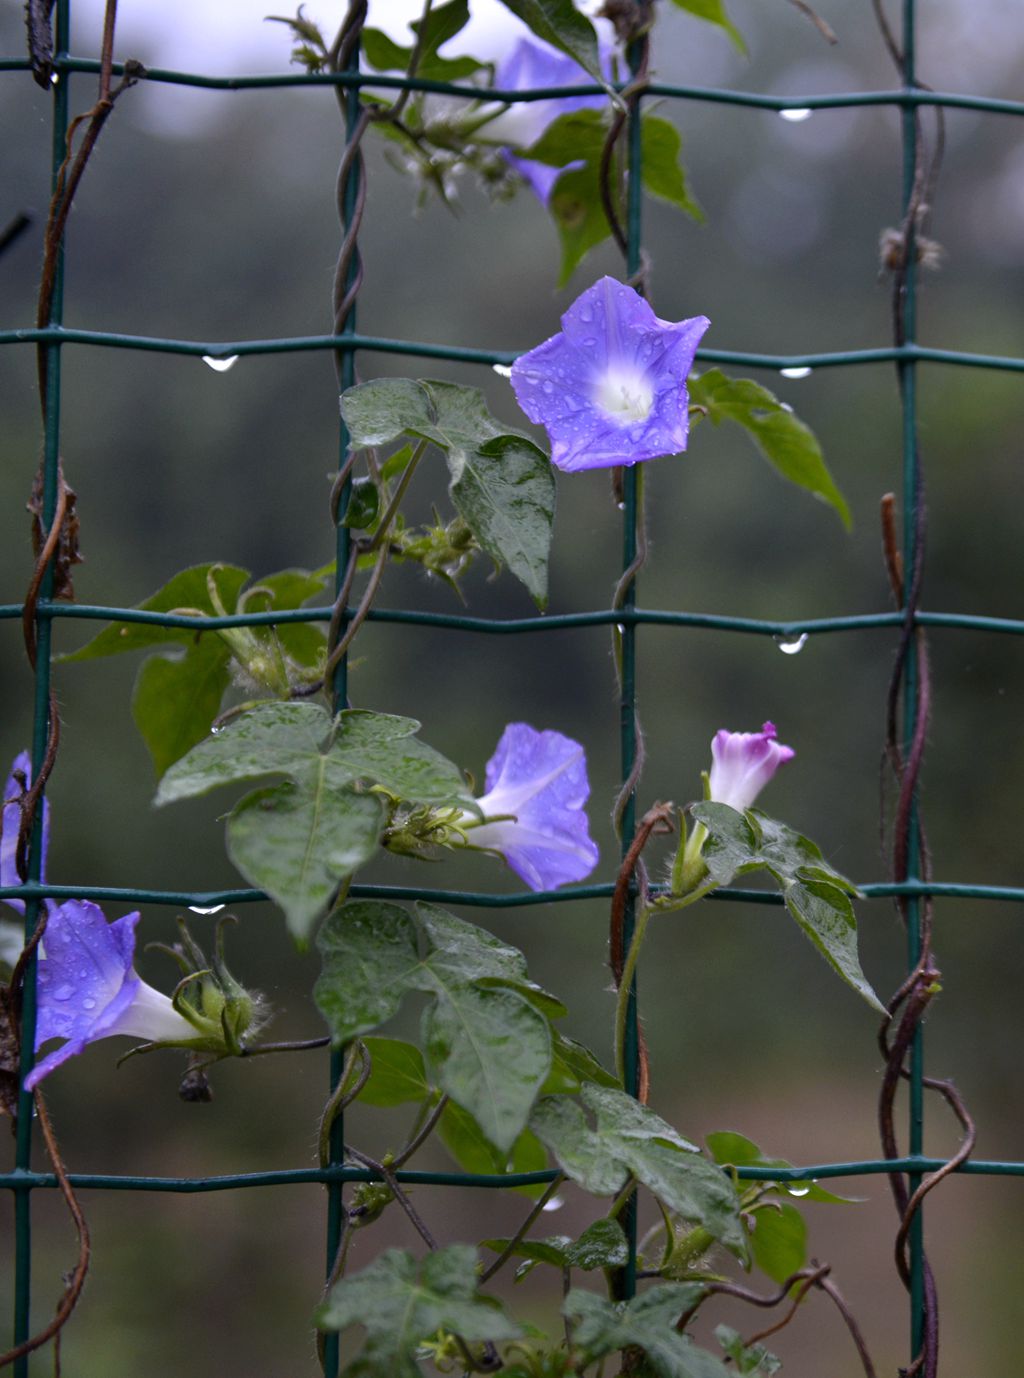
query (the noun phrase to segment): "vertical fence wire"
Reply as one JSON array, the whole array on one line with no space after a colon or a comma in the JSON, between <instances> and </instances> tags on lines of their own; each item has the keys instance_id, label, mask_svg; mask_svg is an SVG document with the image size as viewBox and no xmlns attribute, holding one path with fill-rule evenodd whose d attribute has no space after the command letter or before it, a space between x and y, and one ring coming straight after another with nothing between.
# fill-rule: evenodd
<instances>
[{"instance_id":1,"label":"vertical fence wire","mask_svg":"<svg viewBox=\"0 0 1024 1378\"><path fill-rule=\"evenodd\" d=\"M56 514L60 450L62 345L54 339L45 345L45 387L41 529L48 532ZM33 1065L36 1018L36 954L32 955L26 968L22 992L20 1061L22 1084L19 1089L16 1152L16 1168L25 1174L31 1169L34 1119L33 1096L24 1090L23 1080ZM32 1268L32 1195L29 1183L15 1191L15 1268L13 1346L25 1344L31 1333ZM35 619L35 652L31 759L33 781L40 775L47 753L50 733L52 620L37 611ZM66 134L70 107L70 73L61 71L52 85L51 194L56 191L59 173L67 152ZM63 242L58 252L48 326L60 327L63 321L65 264ZM38 885L42 872L42 806L36 812L29 840L28 879ZM70 0L58 0L55 16L55 55L59 61L70 47ZM25 904L25 941L29 942L36 928L43 900L29 897ZM52 561L44 571L39 596L49 601L54 591L55 569ZM28 1378L29 1354L14 1360L14 1378Z\"/></svg>"},{"instance_id":2,"label":"vertical fence wire","mask_svg":"<svg viewBox=\"0 0 1024 1378\"><path fill-rule=\"evenodd\" d=\"M921 498L917 440L917 366L914 358L905 358L898 365L902 418L903 539L904 549L904 614L916 595L918 559L918 522ZM905 225L905 274L901 312L901 344L916 345L916 300L917 284L914 207L918 168L918 110L908 103L901 111L903 220ZM910 1228L910 1354L920 1354L925 1333L923 1211L918 1209ZM920 1021L914 1032L909 1058L908 1147L911 1157L923 1154L924 1110L924 1033ZM910 636L904 670L904 742L914 742L918 724L918 654L915 638ZM907 93L915 88L915 34L916 0L902 0L903 86ZM921 900L911 897L906 904L907 970L912 973L921 957ZM917 790L915 786L908 817L907 881L920 879ZM920 1171L909 1173L909 1191L912 1196L922 1182Z\"/></svg>"}]
</instances>

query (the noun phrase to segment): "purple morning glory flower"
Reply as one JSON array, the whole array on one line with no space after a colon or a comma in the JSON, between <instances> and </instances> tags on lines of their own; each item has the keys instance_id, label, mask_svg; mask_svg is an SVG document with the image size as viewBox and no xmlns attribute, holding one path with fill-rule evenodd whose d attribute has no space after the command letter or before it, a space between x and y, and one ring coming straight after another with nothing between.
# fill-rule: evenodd
<instances>
[{"instance_id":1,"label":"purple morning glory flower","mask_svg":"<svg viewBox=\"0 0 1024 1378\"><path fill-rule=\"evenodd\" d=\"M780 767L795 756L794 750L777 742L776 727L768 720L760 733L733 733L724 729L719 731L712 740L712 767L710 773L710 797L712 801L723 803L741 812L751 806L761 790L772 778Z\"/></svg>"},{"instance_id":2,"label":"purple morning glory flower","mask_svg":"<svg viewBox=\"0 0 1024 1378\"><path fill-rule=\"evenodd\" d=\"M16 851L21 818L20 799L24 790L31 782L31 761L28 751L23 751L15 757L4 787L2 815L0 819L0 886L19 886L22 882L16 868ZM42 805L42 861L41 874L45 878L47 853L49 842L49 806L44 797ZM24 914L25 900L12 897L3 901L19 913ZM16 771L22 779L16 778Z\"/></svg>"},{"instance_id":3,"label":"purple morning glory flower","mask_svg":"<svg viewBox=\"0 0 1024 1378\"><path fill-rule=\"evenodd\" d=\"M25 1079L25 1090L31 1090L47 1075L71 1057L83 1051L88 1043L115 1035L128 1035L142 1040L191 1044L197 1039L197 1029L175 1010L170 999L141 980L134 971L135 928L140 916L137 911L109 924L98 906L85 900L67 900L50 912L44 938L44 953L37 970L38 1005L35 1050L56 1037L66 1042L39 1062Z\"/></svg>"},{"instance_id":4,"label":"purple morning glory flower","mask_svg":"<svg viewBox=\"0 0 1024 1378\"><path fill-rule=\"evenodd\" d=\"M494 79L497 89L523 91L579 84L592 80L573 58L526 37L520 39L499 65ZM605 96L594 95L557 98L519 104L493 122L492 132L522 147L535 143L554 120L562 115L586 108L600 108L605 102ZM553 167L520 157L507 149L503 152L507 162L524 178L541 202L546 206L554 184L565 168ZM583 165L577 162L566 165L573 168Z\"/></svg>"},{"instance_id":5,"label":"purple morning glory flower","mask_svg":"<svg viewBox=\"0 0 1024 1378\"><path fill-rule=\"evenodd\" d=\"M486 792L477 802L486 822L476 827L473 814L462 815L470 845L500 852L512 869L535 892L585 878L598 862L598 848L589 835L588 819L583 806L589 795L584 749L579 743L554 730L538 731L524 722L508 724L486 769Z\"/></svg>"},{"instance_id":6,"label":"purple morning glory flower","mask_svg":"<svg viewBox=\"0 0 1024 1378\"><path fill-rule=\"evenodd\" d=\"M176 1011L171 1000L141 980L133 969L137 911L109 924L100 908L89 901L73 899L58 902L46 899L48 914L37 970L37 1009L35 1051L57 1037L66 1042L41 1060L25 1079L25 1090L32 1090L43 1078L94 1040L119 1034L150 1041L194 1044L203 1032ZM0 823L0 885L20 885L16 864L16 849L21 813L18 801L32 774L29 754L23 751L15 758L5 785ZM49 831L49 808L43 800L41 877L45 882ZM5 924L0 949L6 961L14 941ZM22 914L25 901L13 897L5 902Z\"/></svg>"},{"instance_id":7,"label":"purple morning glory flower","mask_svg":"<svg viewBox=\"0 0 1024 1378\"><path fill-rule=\"evenodd\" d=\"M689 403L686 382L699 343L710 322L702 316L673 323L657 318L649 304L631 288L607 276L585 291L561 317L562 331L520 357L512 367L511 380L518 403L529 418L545 427L552 445L552 464L568 472L623 465L676 453L687 447Z\"/></svg>"}]
</instances>

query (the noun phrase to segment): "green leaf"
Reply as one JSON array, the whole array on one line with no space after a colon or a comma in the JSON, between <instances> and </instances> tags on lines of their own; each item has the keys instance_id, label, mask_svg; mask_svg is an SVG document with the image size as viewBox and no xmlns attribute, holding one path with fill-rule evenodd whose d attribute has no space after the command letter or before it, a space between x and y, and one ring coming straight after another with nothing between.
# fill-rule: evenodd
<instances>
[{"instance_id":1,"label":"green leaf","mask_svg":"<svg viewBox=\"0 0 1024 1378\"><path fill-rule=\"evenodd\" d=\"M177 574L155 594L136 606L140 611L171 612L186 610L212 616L218 612L209 598L208 577L212 570L215 584L224 607L229 613L234 611L239 595L249 576L246 570L232 566L205 564L189 568ZM92 659L135 650L167 642L191 643L197 632L191 628L173 628L147 623L115 622L106 627L82 648L58 658L63 663Z\"/></svg>"},{"instance_id":2,"label":"green leaf","mask_svg":"<svg viewBox=\"0 0 1024 1378\"><path fill-rule=\"evenodd\" d=\"M476 1249L471 1245L454 1244L439 1249L418 1261L407 1250L387 1249L369 1267L336 1283L315 1316L316 1325L323 1330L342 1331L356 1325L365 1329L366 1342L353 1367L364 1378L420 1378L421 1370L416 1361L416 1349L442 1329L458 1334L467 1342L500 1341L515 1338L522 1332L498 1301L477 1291Z\"/></svg>"},{"instance_id":3,"label":"green leaf","mask_svg":"<svg viewBox=\"0 0 1024 1378\"><path fill-rule=\"evenodd\" d=\"M720 26L743 55L747 55L747 49L743 37L728 17L722 0L673 0L677 7L698 18Z\"/></svg>"},{"instance_id":4,"label":"green leaf","mask_svg":"<svg viewBox=\"0 0 1024 1378\"><path fill-rule=\"evenodd\" d=\"M548 201L548 208L558 230L562 251L559 286L564 286L589 250L610 236L611 230L601 196L601 159L609 128L607 112L589 108L561 115L548 126L537 141L522 153L525 158L565 169L554 185Z\"/></svg>"},{"instance_id":5,"label":"green leaf","mask_svg":"<svg viewBox=\"0 0 1024 1378\"><path fill-rule=\"evenodd\" d=\"M250 793L237 804L228 816L226 834L227 850L230 860L250 883L265 891L284 911L289 929L299 943L304 945L318 920L326 911L340 883L372 858L379 846L384 820L384 803L378 796L332 785L326 774L306 776L300 784L289 782Z\"/></svg>"},{"instance_id":6,"label":"green leaf","mask_svg":"<svg viewBox=\"0 0 1024 1378\"><path fill-rule=\"evenodd\" d=\"M705 217L700 205L691 198L687 189L685 173L680 161L682 140L679 131L668 121L646 113L641 124L642 156L642 182L650 193L675 206L697 221L702 222Z\"/></svg>"},{"instance_id":7,"label":"green leaf","mask_svg":"<svg viewBox=\"0 0 1024 1378\"><path fill-rule=\"evenodd\" d=\"M727 1325L720 1325L715 1328L715 1335L726 1354L735 1364L737 1372L742 1375L763 1375L763 1378L771 1378L782 1366L781 1361L761 1344L745 1346L739 1333Z\"/></svg>"},{"instance_id":8,"label":"green leaf","mask_svg":"<svg viewBox=\"0 0 1024 1378\"><path fill-rule=\"evenodd\" d=\"M568 1251L573 1242L569 1236L559 1235L542 1240L538 1239L524 1239L517 1241L512 1250L512 1256L524 1258L534 1264L541 1263L554 1267L560 1271L568 1265ZM490 1249L497 1253L503 1253L510 1241L507 1237L482 1240L482 1246ZM519 1269L514 1280L520 1281L529 1270Z\"/></svg>"},{"instance_id":9,"label":"green leaf","mask_svg":"<svg viewBox=\"0 0 1024 1378\"><path fill-rule=\"evenodd\" d=\"M362 779L408 801L427 804L453 803L465 798L468 789L457 767L413 736L420 726L412 719L347 709L332 720L326 710L311 703L269 702L260 704L229 722L220 732L205 739L163 777L155 802L159 805L206 793L222 784L274 774L288 775L298 784L321 781L336 789Z\"/></svg>"},{"instance_id":10,"label":"green leaf","mask_svg":"<svg viewBox=\"0 0 1024 1378\"><path fill-rule=\"evenodd\" d=\"M597 165L600 161L610 126L607 112L590 107L566 113L553 120L534 143L522 151L524 158L555 167L563 167L572 162L582 162Z\"/></svg>"},{"instance_id":11,"label":"green leaf","mask_svg":"<svg viewBox=\"0 0 1024 1378\"><path fill-rule=\"evenodd\" d=\"M479 1175L493 1175L544 1171L549 1166L546 1151L534 1134L525 1129L518 1137L509 1153L502 1153L485 1137L473 1116L454 1101L448 1100L438 1126L439 1137L457 1164L467 1172ZM518 1193L535 1198L544 1194L546 1183L510 1188Z\"/></svg>"},{"instance_id":12,"label":"green leaf","mask_svg":"<svg viewBox=\"0 0 1024 1378\"><path fill-rule=\"evenodd\" d=\"M243 601L248 605L255 601L260 590L267 590L270 595L270 607L276 610L290 610L299 608L307 601L323 592L326 579L322 573L293 568L281 571L262 577L250 588L246 590Z\"/></svg>"},{"instance_id":13,"label":"green leaf","mask_svg":"<svg viewBox=\"0 0 1024 1378\"><path fill-rule=\"evenodd\" d=\"M624 1185L627 1175L627 1168L609 1155L599 1137L591 1130L577 1101L565 1096L544 1096L537 1102L530 1119L530 1127L551 1152L564 1172L586 1190L597 1196L614 1196Z\"/></svg>"},{"instance_id":14,"label":"green leaf","mask_svg":"<svg viewBox=\"0 0 1024 1378\"><path fill-rule=\"evenodd\" d=\"M421 1103L430 1099L435 1092L428 1080L422 1055L417 1047L401 1040L375 1037L367 1037L364 1042L371 1061L370 1075L359 1095L360 1102L376 1106L387 1107L409 1103Z\"/></svg>"},{"instance_id":15,"label":"green leaf","mask_svg":"<svg viewBox=\"0 0 1024 1378\"><path fill-rule=\"evenodd\" d=\"M852 523L848 504L831 477L814 433L767 389L748 379L731 379L716 368L698 377L691 377L688 385L691 405L704 407L712 424L716 426L726 419L736 422L747 430L764 456L786 478L833 507L848 530Z\"/></svg>"},{"instance_id":16,"label":"green leaf","mask_svg":"<svg viewBox=\"0 0 1024 1378\"><path fill-rule=\"evenodd\" d=\"M324 592L325 577L322 572L310 572L303 569L287 569L265 576L244 591L238 602L238 611L298 609L308 601ZM253 630L270 646L276 638L284 652L296 665L313 669L321 667L326 655L326 639L323 627L314 623L284 622L276 626Z\"/></svg>"},{"instance_id":17,"label":"green leaf","mask_svg":"<svg viewBox=\"0 0 1024 1378\"><path fill-rule=\"evenodd\" d=\"M747 870L756 869L763 864L759 854L760 838L756 818L713 800L691 806L691 814L695 821L704 825L709 834L701 854L712 880L718 885L727 885L739 874Z\"/></svg>"},{"instance_id":18,"label":"green leaf","mask_svg":"<svg viewBox=\"0 0 1024 1378\"><path fill-rule=\"evenodd\" d=\"M763 1205L753 1213L753 1230L750 1236L750 1245L756 1265L776 1283L781 1284L794 1273L804 1267L807 1259L807 1226L801 1213L791 1204L772 1201Z\"/></svg>"},{"instance_id":19,"label":"green leaf","mask_svg":"<svg viewBox=\"0 0 1024 1378\"><path fill-rule=\"evenodd\" d=\"M836 885L825 882L791 882L784 885L783 893L787 908L802 930L841 978L863 997L870 1005L885 1016L887 1011L862 972L858 955L856 919L850 897Z\"/></svg>"},{"instance_id":20,"label":"green leaf","mask_svg":"<svg viewBox=\"0 0 1024 1378\"><path fill-rule=\"evenodd\" d=\"M439 996L436 1006L426 1016L424 1026L425 1050L442 1089L472 1114L486 1137L500 1149L509 1150L523 1128L550 1067L550 1033L545 1018L513 991L499 989L483 991L457 981L445 982L433 972L424 984Z\"/></svg>"},{"instance_id":21,"label":"green leaf","mask_svg":"<svg viewBox=\"0 0 1024 1378\"><path fill-rule=\"evenodd\" d=\"M769 817L759 810L749 809L741 814L727 805L711 801L705 801L692 807L693 817L704 824L710 835L703 854L712 878L719 884L725 884L737 874L754 869L767 869L781 884L793 880L828 883L852 896L860 897L856 887L826 862L816 844L784 823Z\"/></svg>"},{"instance_id":22,"label":"green leaf","mask_svg":"<svg viewBox=\"0 0 1024 1378\"><path fill-rule=\"evenodd\" d=\"M571 1092L578 1091L582 1083L592 1081L604 1086L621 1087L618 1079L604 1068L591 1051L581 1044L554 1030L552 1077L553 1083L545 1087L545 1094L552 1094L560 1091Z\"/></svg>"},{"instance_id":23,"label":"green leaf","mask_svg":"<svg viewBox=\"0 0 1024 1378\"><path fill-rule=\"evenodd\" d=\"M221 639L209 633L193 639L185 650L169 656L158 655L147 658L140 667L132 698L133 717L150 753L158 777L191 748L208 735L230 681L230 652Z\"/></svg>"},{"instance_id":24,"label":"green leaf","mask_svg":"<svg viewBox=\"0 0 1024 1378\"><path fill-rule=\"evenodd\" d=\"M583 164L567 168L554 185L548 205L559 233L563 253L559 286L564 286L586 254L612 233L601 196L601 162L609 126L606 112L590 108L565 114L553 121L534 144L523 151L523 157L555 167ZM680 163L681 135L669 121L645 113L641 125L643 183L648 191L702 222L703 211L688 193L684 171Z\"/></svg>"},{"instance_id":25,"label":"green leaf","mask_svg":"<svg viewBox=\"0 0 1024 1378\"><path fill-rule=\"evenodd\" d=\"M573 1289L564 1300L563 1312L573 1325L573 1347L581 1351L583 1368L610 1354L635 1346L643 1349L655 1378L729 1378L732 1370L676 1330L676 1322L698 1302L705 1290L697 1283L669 1283L648 1291L626 1303L614 1303L594 1293Z\"/></svg>"},{"instance_id":26,"label":"green leaf","mask_svg":"<svg viewBox=\"0 0 1024 1378\"><path fill-rule=\"evenodd\" d=\"M735 1131L716 1131L705 1136L705 1141L713 1160L721 1165L737 1167L756 1167L790 1169L793 1165L784 1159L766 1156L757 1144ZM849 1204L855 1202L858 1198L843 1197L822 1188L815 1182L780 1179L775 1189L784 1194L791 1194L806 1200L813 1200L825 1203Z\"/></svg>"},{"instance_id":27,"label":"green leaf","mask_svg":"<svg viewBox=\"0 0 1024 1378\"><path fill-rule=\"evenodd\" d=\"M376 523L380 509L380 494L377 486L370 477L353 479L351 495L341 524L346 527L359 530L372 530Z\"/></svg>"},{"instance_id":28,"label":"green leaf","mask_svg":"<svg viewBox=\"0 0 1024 1378\"><path fill-rule=\"evenodd\" d=\"M413 736L419 725L411 719L347 709L332 721L326 711L312 704L271 702L254 707L199 743L166 771L155 798L158 805L204 793L219 785L270 775L288 776L287 784L251 794L238 804L227 820L228 853L248 881L264 889L280 905L297 940L304 942L341 882L367 861L377 849L384 816L383 799L363 786L377 786L408 802L443 805L463 802L466 788L458 768Z\"/></svg>"},{"instance_id":29,"label":"green leaf","mask_svg":"<svg viewBox=\"0 0 1024 1378\"><path fill-rule=\"evenodd\" d=\"M581 1099L596 1113L597 1127L591 1130L578 1103L563 1096L542 1098L530 1119L534 1132L547 1145L567 1175L595 1195L613 1195L621 1189L629 1172L671 1210L706 1229L710 1235L744 1258L747 1244L739 1213L739 1201L733 1186L724 1173L700 1155L697 1148L651 1111L620 1090L589 1084L583 1086Z\"/></svg>"},{"instance_id":30,"label":"green leaf","mask_svg":"<svg viewBox=\"0 0 1024 1378\"><path fill-rule=\"evenodd\" d=\"M329 916L318 940L325 967L313 995L339 1045L394 1014L407 991L418 991L433 997L424 1015L424 1046L436 1083L473 1117L485 1139L506 1157L521 1133L551 1067L551 1035L547 1019L512 983L527 981L524 958L492 936L430 904L418 906L415 922L403 909L366 902L346 903Z\"/></svg>"},{"instance_id":31,"label":"green leaf","mask_svg":"<svg viewBox=\"0 0 1024 1378\"><path fill-rule=\"evenodd\" d=\"M566 1258L568 1264L586 1271L592 1271L598 1268L620 1268L626 1265L629 1255L629 1245L625 1234L617 1219L608 1217L594 1222L567 1251Z\"/></svg>"},{"instance_id":32,"label":"green leaf","mask_svg":"<svg viewBox=\"0 0 1024 1378\"><path fill-rule=\"evenodd\" d=\"M502 0L506 7L526 24L538 37L572 57L598 82L610 90L601 69L597 35L591 23L576 7L572 0Z\"/></svg>"},{"instance_id":33,"label":"green leaf","mask_svg":"<svg viewBox=\"0 0 1024 1378\"><path fill-rule=\"evenodd\" d=\"M425 35L415 76L429 80L456 81L472 76L486 65L471 57L463 56L448 59L440 56L437 50L458 33L468 23L469 13L467 0L451 0L451 2L433 9L427 18ZM369 64L377 70L396 70L408 72L414 51L413 47L403 48L380 30L365 27L361 33L362 51ZM419 35L422 28L422 21L415 21L409 27Z\"/></svg>"},{"instance_id":34,"label":"green leaf","mask_svg":"<svg viewBox=\"0 0 1024 1378\"><path fill-rule=\"evenodd\" d=\"M335 721L338 725L330 745L328 758L332 775L343 774L352 779L359 778L378 785L405 801L424 804L451 804L464 802L469 794L469 788L459 768L432 748L416 739L420 724L413 719L358 710L344 710Z\"/></svg>"},{"instance_id":35,"label":"green leaf","mask_svg":"<svg viewBox=\"0 0 1024 1378\"><path fill-rule=\"evenodd\" d=\"M315 940L324 965L313 989L313 1000L329 1025L335 1045L340 1045L388 1020L398 1009L405 993L408 973L420 962L416 922L405 909L382 901L349 901L329 915Z\"/></svg>"},{"instance_id":36,"label":"green leaf","mask_svg":"<svg viewBox=\"0 0 1024 1378\"><path fill-rule=\"evenodd\" d=\"M449 451L450 493L455 507L474 534L481 547L523 583L539 608L547 608L548 561L555 510L555 482L549 458L531 441L504 434L473 449Z\"/></svg>"},{"instance_id":37,"label":"green leaf","mask_svg":"<svg viewBox=\"0 0 1024 1378\"><path fill-rule=\"evenodd\" d=\"M381 378L345 391L341 399L342 413L356 447L389 444L405 434L430 441L442 450L449 468L451 500L481 546L497 563L505 565L526 587L541 608L547 605L547 567L555 510L555 480L549 460L528 436L501 425L490 414L479 389L444 382Z\"/></svg>"},{"instance_id":38,"label":"green leaf","mask_svg":"<svg viewBox=\"0 0 1024 1378\"><path fill-rule=\"evenodd\" d=\"M881 1013L886 1012L861 970L857 948L857 926L850 896L858 894L855 887L825 862L815 844L791 828L753 809L741 814L723 804L709 801L692 806L692 816L709 830L703 853L712 880L721 886L738 874L763 867L779 882L788 910L799 926L840 977Z\"/></svg>"},{"instance_id":39,"label":"green leaf","mask_svg":"<svg viewBox=\"0 0 1024 1378\"><path fill-rule=\"evenodd\" d=\"M547 207L556 223L562 250L561 268L558 280L559 289L566 286L576 268L590 250L610 236L611 231L601 198L599 172L594 165L588 164L581 168L569 168L561 174L552 189Z\"/></svg>"}]
</instances>

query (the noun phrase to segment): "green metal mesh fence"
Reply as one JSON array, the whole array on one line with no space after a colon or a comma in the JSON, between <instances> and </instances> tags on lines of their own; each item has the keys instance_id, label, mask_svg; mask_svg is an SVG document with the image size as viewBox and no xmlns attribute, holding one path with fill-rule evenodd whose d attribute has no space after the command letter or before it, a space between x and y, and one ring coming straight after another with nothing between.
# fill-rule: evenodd
<instances>
[{"instance_id":1,"label":"green metal mesh fence","mask_svg":"<svg viewBox=\"0 0 1024 1378\"><path fill-rule=\"evenodd\" d=\"M645 627L712 628L741 636L787 639L891 627L895 637L914 628L957 628L1010 636L1024 634L1024 621L919 609L914 581L909 578L901 610L784 622L638 607L634 583L622 606L503 621L401 609L371 611L370 619L385 624L468 631L501 637L615 626L622 628L621 773L629 779L636 759L635 712L637 642ZM299 351L338 351L344 386L355 382L355 355L391 354L489 367L513 362L515 351L458 348L362 333L351 310L339 334L258 340L198 341L66 328L63 324L63 284L59 269L49 321L39 327L0 330L0 345L39 344L45 348L45 448L42 526L51 528L58 500L62 363L68 349L99 348L222 358ZM901 87L795 99L736 91L652 83L645 88L631 112L627 272L637 271L642 249L639 108L649 99L714 103L767 111L884 105L902 112L903 206L910 204L920 166L914 116L923 108L959 108L993 116L1024 116L1024 103L921 89L915 74L915 0L902 0ZM777 355L702 348L702 361L758 368L845 368L891 361L898 370L903 420L903 564L909 572L918 567L920 477L918 472L916 375L921 364L1022 372L1024 360L921 345L915 334L916 270L912 260L906 271L901 338L891 345L842 352ZM200 1178L71 1173L75 1187L119 1191L200 1193L305 1182L327 1185L327 1259L334 1258L341 1228L341 1195L344 1184L371 1179L369 1170L343 1165L342 1126L335 1126L331 1166ZM51 635L54 619L112 620L197 628L197 618L56 601L51 562L27 605L35 639L33 774L39 774L50 746ZM924 1041L918 1028L911 1053L908 1152L900 1158L814 1163L787 1169L740 1169L740 1177L794 1180L902 1172L910 1193L944 1161L924 1157ZM32 1208L34 1193L59 1186L55 1174L31 1169L34 1127L31 1096L21 1093L15 1169L0 1176L16 1202L14 1343L17 1347L31 1334ZM356 64L346 73L221 78L152 68L143 81L228 90L326 85L344 89L349 136L358 127L361 87L420 90L456 96L479 95L479 88L360 74ZM1024 901L1024 889L970 882L940 883L927 878L912 814L905 878L861 884L869 900L902 896L908 921L907 969L912 971L920 955L920 906L926 898ZM26 930L31 935L42 898L82 898L174 906L239 905L264 898L247 888L212 892L41 884L38 827L26 884L3 893L27 899ZM612 895L611 879L554 893L499 895L452 890L355 884L352 897L420 898L487 909L563 903ZM68 52L72 0L57 0L53 92L53 176L65 156L73 80L100 71L100 63ZM921 1347L924 1301L922 1215L918 1211L910 1226L911 1354ZM404 1171L398 1175L405 1182L496 1188L552 1180L554 1172L496 1176ZM919 667L913 637L907 636L903 675L901 740L912 744L918 735ZM330 619L331 608L203 618L203 629ZM636 475L626 472L621 568L628 570L636 558ZM972 1160L957 1166L962 1173L1023 1175L1024 1162ZM24 1068L30 1067L35 990L29 978L24 994ZM759 905L781 902L776 895L733 889L720 896ZM14 55L0 60L0 69L24 81L30 62ZM344 189L344 215L350 223L358 191L354 171ZM635 1092L637 1021L634 1000L628 1048ZM634 800L629 798L623 820L624 847L635 833ZM540 90L529 93L494 92L504 100L540 99L560 93ZM338 1372L337 1337L328 1341L326 1373ZM338 569L346 566L348 531L338 527ZM0 606L0 618L23 618L26 602ZM29 1357L15 1359L14 1373L28 1374ZM345 699L344 668L335 687L340 701ZM344 457L348 437L341 431L338 452Z\"/></svg>"}]
</instances>

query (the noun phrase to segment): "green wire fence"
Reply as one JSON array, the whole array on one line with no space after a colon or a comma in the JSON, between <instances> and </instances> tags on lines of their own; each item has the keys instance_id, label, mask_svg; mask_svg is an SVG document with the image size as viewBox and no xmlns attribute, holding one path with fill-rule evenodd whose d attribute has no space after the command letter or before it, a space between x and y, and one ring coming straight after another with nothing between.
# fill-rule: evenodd
<instances>
[{"instance_id":1,"label":"green wire fence","mask_svg":"<svg viewBox=\"0 0 1024 1378\"><path fill-rule=\"evenodd\" d=\"M910 578L900 611L783 622L638 607L633 582L621 607L503 621L405 610L372 610L371 621L504 636L616 625L621 628L621 779L630 780L636 760L635 700L637 639L646 626L700 628L779 639L887 628L905 633L902 739L911 744L919 733L919 666L911 629L967 629L1018 636L1024 633L1024 620L921 610ZM45 448L42 529L50 530L57 507L63 357L70 346L217 357L335 350L344 388L355 381L355 354L394 354L488 366L513 362L516 351L458 348L359 333L352 308L338 334L260 340L192 341L66 328L63 324L63 273L59 262L49 321L41 327L0 330L0 345L33 344L45 347ZM635 273L641 262L640 109L648 98L715 103L765 111L886 106L902 112L903 208L910 208L920 170L915 118L923 108L955 108L993 115L1024 116L1024 103L921 89L915 75L915 0L902 0L901 87L891 90L783 98L745 92L651 83L632 102L627 133L629 176L627 274ZM783 355L700 349L699 360L768 369L845 367L891 362L897 366L902 404L903 562L908 572L917 569L920 478L917 451L916 376L920 364L1024 372L1024 359L927 347L915 339L916 265L908 253L902 307L902 336L893 345L842 352ZM331 608L196 618L126 608L68 604L54 599L53 562L46 567L32 611L36 647L32 777L41 771L49 747L52 626L57 618L149 623L199 630L330 619ZM366 1169L345 1165L340 1118L333 1130L330 1166L203 1177L68 1174L74 1187L120 1191L196 1193L316 1182L328 1187L327 1266L339 1245L344 1184L373 1179ZM226 78L157 69L138 74L139 80L228 91L325 86L343 88L348 137L354 137L363 87L478 98L480 87L361 74L354 58L349 71ZM923 1040L918 1026L910 1054L908 1153L900 1157L739 1170L740 1178L782 1180L902 1173L912 1193L944 1160L923 1157L924 1099ZM31 1096L21 1092L15 1169L0 1176L15 1202L13 1346L31 1336L32 1193L59 1186L57 1174L30 1168L34 1129ZM26 884L0 892L26 899L26 934L33 932L42 898L79 898L177 906L243 904L265 898L251 888L200 892L41 884L40 826L36 823ZM869 900L897 896L906 904L908 972L916 966L921 950L921 902L930 896L1024 902L1024 888L930 881L924 872L912 804L904 878L860 885ZM352 897L415 898L485 908L511 908L611 896L611 881L546 893L501 895L449 890L354 884ZM68 52L72 0L57 0L53 88L52 163L54 180L65 156L73 76L100 72L101 63ZM921 1211L910 1222L910 1354L920 1352L926 1311ZM400 1181L490 1189L551 1181L554 1171L495 1176L402 1170ZM629 570L637 555L637 470L625 476L622 570ZM30 1068L35 1015L34 973L30 969L24 991L23 1073ZM1021 1176L1024 1162L967 1160L958 1166L962 1173ZM626 1046L634 1094L638 1067L635 987ZM514 102L548 99L566 92L561 88L522 92L493 90L493 98ZM731 888L712 896L759 904L781 903L778 895ZM634 798L630 794L621 820L624 851L634 835ZM15 56L0 59L0 69L26 80L31 62ZM346 224L352 221L357 187L355 172L342 191ZM333 1378L339 1367L337 1335L327 1339L326 1375ZM346 568L349 531L338 526L338 570ZM338 704L346 701L345 665L340 666L334 687ZM22 618L25 604L0 605L0 619ZM626 1287L635 1286L635 1219ZM27 1378L28 1355L15 1359L13 1372ZM572 94L598 93L601 87L581 85ZM344 459L348 436L341 430L338 455ZM333 1059L332 1086L341 1069Z\"/></svg>"}]
</instances>

